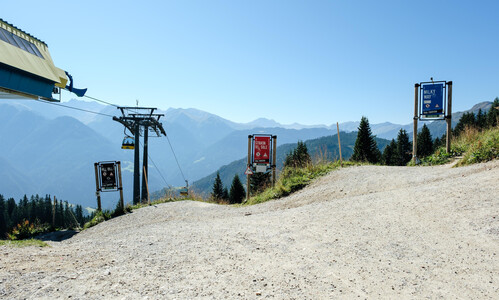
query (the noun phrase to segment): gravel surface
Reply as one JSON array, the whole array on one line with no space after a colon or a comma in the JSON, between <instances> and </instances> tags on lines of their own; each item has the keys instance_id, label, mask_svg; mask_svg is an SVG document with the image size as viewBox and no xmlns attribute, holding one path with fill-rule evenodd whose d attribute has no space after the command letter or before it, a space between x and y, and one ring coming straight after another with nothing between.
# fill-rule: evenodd
<instances>
[{"instance_id":1,"label":"gravel surface","mask_svg":"<svg viewBox=\"0 0 499 300\"><path fill-rule=\"evenodd\" d=\"M162 204L141 209L86 230L62 242L48 242L51 247L28 247L24 248L0 247L0 298L11 299L193 299L262 299L408 298L499 299L499 160L487 163L458 168L448 166L428 167L392 167L366 166L341 169L317 180L313 184L289 197L249 207L230 207L190 201Z\"/></svg>"}]
</instances>

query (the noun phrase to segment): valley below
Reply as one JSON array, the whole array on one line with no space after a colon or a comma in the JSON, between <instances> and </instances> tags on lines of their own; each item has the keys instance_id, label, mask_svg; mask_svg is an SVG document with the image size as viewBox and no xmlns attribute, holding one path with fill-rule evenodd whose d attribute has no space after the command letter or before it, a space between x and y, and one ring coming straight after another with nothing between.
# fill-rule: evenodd
<instances>
[{"instance_id":1,"label":"valley below","mask_svg":"<svg viewBox=\"0 0 499 300\"><path fill-rule=\"evenodd\" d=\"M226 206L190 201L168 203L147 207L97 225L61 242L49 242L49 247L31 247L19 248L0 246L0 299L52 299L59 298L84 299L194 299L253 299L422 298L499 299L499 160L491 162L456 168L447 165L432 167L359 166L340 169L320 178L304 189L285 198L251 206Z\"/></svg>"}]
</instances>

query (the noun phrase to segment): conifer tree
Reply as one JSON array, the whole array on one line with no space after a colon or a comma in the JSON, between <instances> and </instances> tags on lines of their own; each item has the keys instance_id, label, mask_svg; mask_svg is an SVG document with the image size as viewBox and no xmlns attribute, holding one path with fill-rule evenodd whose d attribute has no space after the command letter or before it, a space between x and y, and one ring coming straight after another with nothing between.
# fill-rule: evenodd
<instances>
[{"instance_id":1,"label":"conifer tree","mask_svg":"<svg viewBox=\"0 0 499 300\"><path fill-rule=\"evenodd\" d=\"M284 164L285 167L304 167L312 161L308 152L308 149L305 143L301 141L298 141L297 146L295 149L286 156Z\"/></svg>"},{"instance_id":2,"label":"conifer tree","mask_svg":"<svg viewBox=\"0 0 499 300\"><path fill-rule=\"evenodd\" d=\"M3 239L5 236L7 232L8 221L7 206L4 198L3 195L0 194L0 239Z\"/></svg>"},{"instance_id":3,"label":"conifer tree","mask_svg":"<svg viewBox=\"0 0 499 300\"><path fill-rule=\"evenodd\" d=\"M476 116L476 124L478 128L482 129L486 128L487 122L487 115L483 112L481 108L480 108Z\"/></svg>"},{"instance_id":4,"label":"conifer tree","mask_svg":"<svg viewBox=\"0 0 499 300\"><path fill-rule=\"evenodd\" d=\"M270 183L271 176L270 172L266 173L257 173L255 172L254 174L250 176L250 182L251 190L250 188L251 195L255 195L261 192L267 187L271 184Z\"/></svg>"},{"instance_id":5,"label":"conifer tree","mask_svg":"<svg viewBox=\"0 0 499 300\"><path fill-rule=\"evenodd\" d=\"M229 201L229 192L227 187L224 187L223 189L222 200L227 201Z\"/></svg>"},{"instance_id":6,"label":"conifer tree","mask_svg":"<svg viewBox=\"0 0 499 300\"><path fill-rule=\"evenodd\" d=\"M224 195L224 189L223 184L221 180L219 172L218 171L213 185L212 194L211 192L212 199L217 200L222 200Z\"/></svg>"},{"instance_id":7,"label":"conifer tree","mask_svg":"<svg viewBox=\"0 0 499 300\"><path fill-rule=\"evenodd\" d=\"M400 166L405 166L411 160L412 156L412 152L411 150L412 146L410 142L409 141L409 137L405 129L400 129L400 130L397 137L397 149L396 147L397 165Z\"/></svg>"},{"instance_id":8,"label":"conifer tree","mask_svg":"<svg viewBox=\"0 0 499 300\"><path fill-rule=\"evenodd\" d=\"M382 160L383 164L392 166L395 165L396 165L396 149L397 145L394 139L392 139L390 143L385 148L382 155Z\"/></svg>"},{"instance_id":9,"label":"conifer tree","mask_svg":"<svg viewBox=\"0 0 499 300\"><path fill-rule=\"evenodd\" d=\"M242 203L246 193L243 185L240 180L239 176L236 174L233 179L230 190L229 201L230 204L241 203Z\"/></svg>"},{"instance_id":10,"label":"conifer tree","mask_svg":"<svg viewBox=\"0 0 499 300\"><path fill-rule=\"evenodd\" d=\"M433 152L433 144L432 137L430 131L426 125L427 124L424 124L420 132L418 133L417 138L417 153L419 157L425 157L431 155Z\"/></svg>"},{"instance_id":11,"label":"conifer tree","mask_svg":"<svg viewBox=\"0 0 499 300\"><path fill-rule=\"evenodd\" d=\"M493 127L497 126L499 117L499 98L497 97L496 97L493 102L492 105L487 114L487 127Z\"/></svg>"},{"instance_id":12,"label":"conifer tree","mask_svg":"<svg viewBox=\"0 0 499 300\"><path fill-rule=\"evenodd\" d=\"M357 138L355 143L354 150L351 160L354 161L374 163L378 163L380 161L381 155L374 137L371 131L368 119L363 116L359 124Z\"/></svg>"}]
</instances>

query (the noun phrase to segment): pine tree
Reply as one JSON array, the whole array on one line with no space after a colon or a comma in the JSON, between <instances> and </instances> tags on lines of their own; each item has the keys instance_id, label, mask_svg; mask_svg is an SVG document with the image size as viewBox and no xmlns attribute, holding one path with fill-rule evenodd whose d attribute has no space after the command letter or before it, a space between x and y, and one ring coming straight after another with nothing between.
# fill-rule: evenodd
<instances>
[{"instance_id":1,"label":"pine tree","mask_svg":"<svg viewBox=\"0 0 499 300\"><path fill-rule=\"evenodd\" d=\"M487 127L493 127L497 126L499 117L499 98L497 97L496 97L493 102L492 105L487 114Z\"/></svg>"},{"instance_id":2,"label":"pine tree","mask_svg":"<svg viewBox=\"0 0 499 300\"><path fill-rule=\"evenodd\" d=\"M417 153L419 157L425 157L431 155L433 152L433 144L432 137L430 131L426 125L427 124L424 124L420 132L418 133L417 138Z\"/></svg>"},{"instance_id":3,"label":"pine tree","mask_svg":"<svg viewBox=\"0 0 499 300\"><path fill-rule=\"evenodd\" d=\"M212 195L212 199L216 200L220 200L223 199L224 188L220 176L219 172L218 171L214 182L211 197Z\"/></svg>"},{"instance_id":4,"label":"pine tree","mask_svg":"<svg viewBox=\"0 0 499 300\"><path fill-rule=\"evenodd\" d=\"M4 198L3 195L0 194L0 239L1 239L5 238L7 231L9 220L8 222L7 206Z\"/></svg>"},{"instance_id":5,"label":"pine tree","mask_svg":"<svg viewBox=\"0 0 499 300\"><path fill-rule=\"evenodd\" d=\"M236 174L233 179L230 190L229 201L230 204L241 203L242 203L246 193L243 185L240 180L239 176Z\"/></svg>"},{"instance_id":6,"label":"pine tree","mask_svg":"<svg viewBox=\"0 0 499 300\"><path fill-rule=\"evenodd\" d=\"M268 173L254 173L254 174L250 176L250 182L251 190L250 188L251 195L255 195L261 192L270 185L270 183L271 175L269 171Z\"/></svg>"},{"instance_id":7,"label":"pine tree","mask_svg":"<svg viewBox=\"0 0 499 300\"><path fill-rule=\"evenodd\" d=\"M222 200L227 201L228 203L229 199L229 192L227 187L224 187L223 189Z\"/></svg>"},{"instance_id":8,"label":"pine tree","mask_svg":"<svg viewBox=\"0 0 499 300\"><path fill-rule=\"evenodd\" d=\"M400 130L397 137L397 145L396 149L397 163L398 166L405 166L410 161L412 157L411 144L409 141L409 138L407 133L405 129L400 129Z\"/></svg>"},{"instance_id":9,"label":"pine tree","mask_svg":"<svg viewBox=\"0 0 499 300\"><path fill-rule=\"evenodd\" d=\"M84 224L83 209L81 205L76 205L75 213L75 217L78 222L80 227L82 227Z\"/></svg>"},{"instance_id":10,"label":"pine tree","mask_svg":"<svg viewBox=\"0 0 499 300\"><path fill-rule=\"evenodd\" d=\"M481 108L480 108L476 116L476 124L478 128L482 129L486 128L487 122L487 115L483 112Z\"/></svg>"},{"instance_id":11,"label":"pine tree","mask_svg":"<svg viewBox=\"0 0 499 300\"><path fill-rule=\"evenodd\" d=\"M392 166L395 165L396 165L396 147L397 147L396 143L394 139L392 139L392 140L385 148L382 155L382 160L383 164Z\"/></svg>"},{"instance_id":12,"label":"pine tree","mask_svg":"<svg viewBox=\"0 0 499 300\"><path fill-rule=\"evenodd\" d=\"M301 141L298 141L297 146L295 149L286 156L284 164L285 167L304 167L312 161L308 152L308 149L305 143Z\"/></svg>"},{"instance_id":13,"label":"pine tree","mask_svg":"<svg viewBox=\"0 0 499 300\"><path fill-rule=\"evenodd\" d=\"M458 123L455 127L452 132L454 136L458 136L463 132L466 127L476 127L477 125L474 113L472 112L465 112L461 117Z\"/></svg>"},{"instance_id":14,"label":"pine tree","mask_svg":"<svg viewBox=\"0 0 499 300\"><path fill-rule=\"evenodd\" d=\"M354 150L351 160L354 161L374 163L379 163L381 156L381 154L378 148L374 137L371 131L368 119L362 116L358 130L357 138L355 143Z\"/></svg>"}]
</instances>

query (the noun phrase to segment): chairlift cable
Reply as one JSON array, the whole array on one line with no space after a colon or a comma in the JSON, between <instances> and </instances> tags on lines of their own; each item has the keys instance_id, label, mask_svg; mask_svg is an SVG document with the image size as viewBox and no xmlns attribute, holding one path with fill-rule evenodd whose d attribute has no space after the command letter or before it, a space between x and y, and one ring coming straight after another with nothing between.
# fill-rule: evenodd
<instances>
[{"instance_id":1,"label":"chairlift cable","mask_svg":"<svg viewBox=\"0 0 499 300\"><path fill-rule=\"evenodd\" d=\"M166 137L172 152L176 161L178 167L185 182L187 182L187 181L181 168L178 160L176 155L169 138L167 134L165 134Z\"/></svg>"},{"instance_id":2,"label":"chairlift cable","mask_svg":"<svg viewBox=\"0 0 499 300\"><path fill-rule=\"evenodd\" d=\"M154 161L151 157L149 153L147 154L149 155L147 155L149 159L152 163L155 168L160 175L163 180L167 186L171 189L172 189L172 186L169 184L167 182L165 178L157 166ZM139 141L140 146L143 147L143 146L142 142ZM148 177L149 179L149 175L148 173Z\"/></svg>"},{"instance_id":3,"label":"chairlift cable","mask_svg":"<svg viewBox=\"0 0 499 300\"><path fill-rule=\"evenodd\" d=\"M99 112L92 111L80 108L78 108L66 105L60 103L52 102L40 99L38 99L34 101L38 101L42 103L46 103L63 107L76 110L99 115L107 116L112 118L113 116L111 115Z\"/></svg>"}]
</instances>

